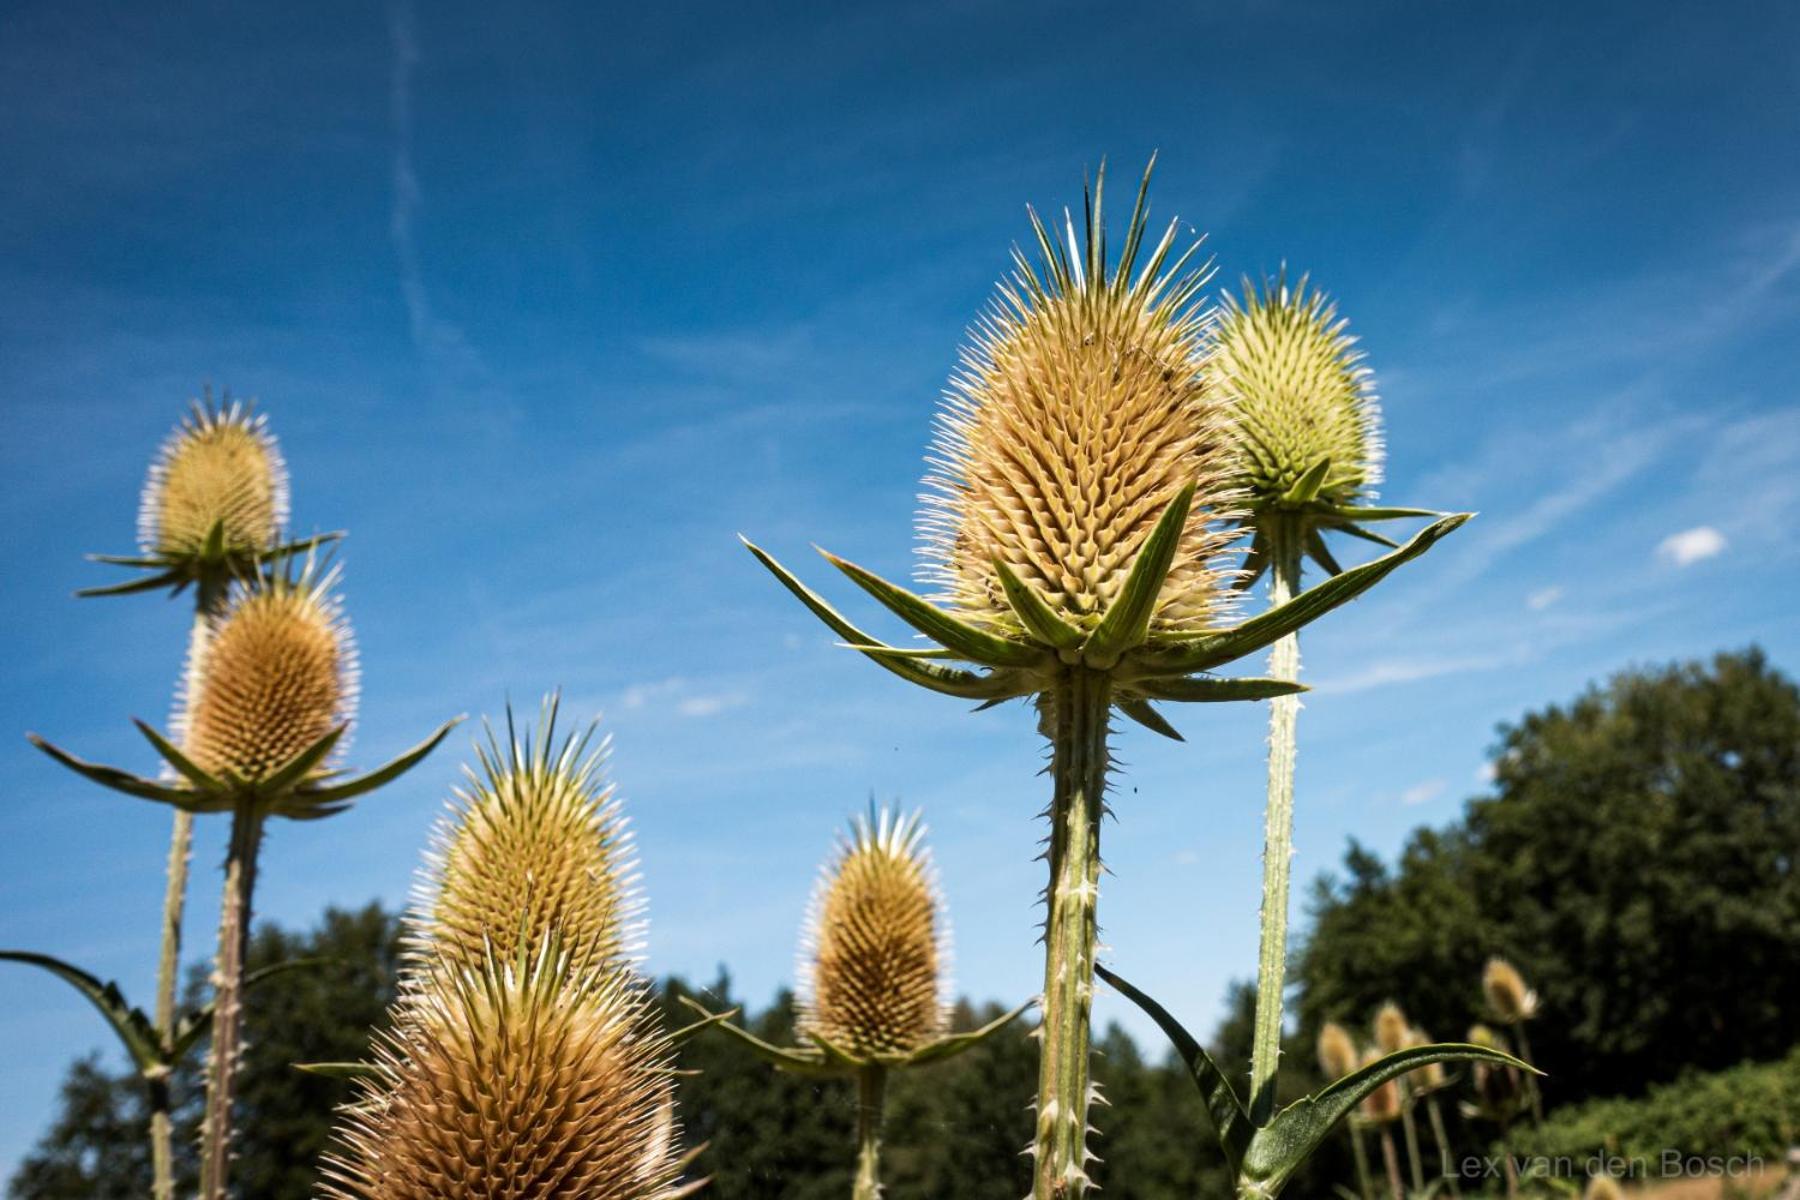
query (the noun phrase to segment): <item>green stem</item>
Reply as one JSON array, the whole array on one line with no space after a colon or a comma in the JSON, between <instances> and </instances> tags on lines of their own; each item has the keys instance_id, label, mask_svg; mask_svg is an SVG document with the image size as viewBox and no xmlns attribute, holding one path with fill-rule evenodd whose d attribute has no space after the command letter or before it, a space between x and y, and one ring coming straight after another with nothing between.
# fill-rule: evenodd
<instances>
[{"instance_id":1,"label":"green stem","mask_svg":"<svg viewBox=\"0 0 1800 1200\"><path fill-rule=\"evenodd\" d=\"M1440 1107L1435 1094L1427 1095L1427 1107L1434 1138L1439 1153L1441 1177L1448 1181L1449 1188L1452 1194L1461 1197L1457 1174L1453 1169L1449 1139L1447 1134Z\"/></svg>"},{"instance_id":2,"label":"green stem","mask_svg":"<svg viewBox=\"0 0 1800 1200\"><path fill-rule=\"evenodd\" d=\"M1252 1047L1250 1120L1256 1127L1266 1126L1274 1111L1282 1026L1291 860L1298 697L1289 695L1271 700L1260 945ZM1298 592L1301 569L1301 541L1298 530L1278 516L1267 531L1271 568L1270 605L1284 604ZM1299 679L1299 641L1295 632L1278 639L1271 650L1269 674L1273 678L1292 681Z\"/></svg>"},{"instance_id":3,"label":"green stem","mask_svg":"<svg viewBox=\"0 0 1800 1200\"><path fill-rule=\"evenodd\" d=\"M1034 1200L1066 1200L1083 1195L1089 1186L1085 1140L1088 1125L1090 1020L1097 934L1096 908L1100 867L1099 838L1109 757L1107 747L1111 689L1106 673L1073 666L1041 701L1052 746L1053 797L1050 809L1049 881L1046 893L1045 969L1040 1036L1040 1068L1034 1155Z\"/></svg>"},{"instance_id":4,"label":"green stem","mask_svg":"<svg viewBox=\"0 0 1800 1200\"><path fill-rule=\"evenodd\" d=\"M1535 1127L1541 1127L1544 1121L1541 1096L1535 1075L1525 1073L1525 1082ZM1516 1025L1516 1030L1521 1058L1527 1063L1536 1066L1526 1035L1525 1024L1522 1020Z\"/></svg>"},{"instance_id":5,"label":"green stem","mask_svg":"<svg viewBox=\"0 0 1800 1200\"><path fill-rule=\"evenodd\" d=\"M242 992L258 852L265 815L253 801L239 804L233 816L220 921L218 953L214 977L215 999L205 1112L202 1125L201 1200L226 1200L231 1141L235 1076L242 1044Z\"/></svg>"},{"instance_id":6,"label":"green stem","mask_svg":"<svg viewBox=\"0 0 1800 1200\"><path fill-rule=\"evenodd\" d=\"M1369 1160L1363 1130L1360 1125L1352 1123L1350 1129L1354 1156L1358 1179L1359 1193L1363 1200L1375 1200Z\"/></svg>"},{"instance_id":7,"label":"green stem","mask_svg":"<svg viewBox=\"0 0 1800 1200\"><path fill-rule=\"evenodd\" d=\"M174 812L166 869L167 879L162 914L154 1025L163 1047L173 1044L183 922L191 859L193 815L179 808ZM196 601L184 679L183 706L190 704L198 691L209 639L211 620L223 606L229 587L223 576L203 570L195 585ZM172 1095L166 1075L149 1080L154 1200L174 1200Z\"/></svg>"},{"instance_id":8,"label":"green stem","mask_svg":"<svg viewBox=\"0 0 1800 1200\"><path fill-rule=\"evenodd\" d=\"M1384 1161L1391 1194L1391 1200L1405 1200L1397 1149L1389 1126L1383 1125L1381 1132L1381 1137Z\"/></svg>"},{"instance_id":9,"label":"green stem","mask_svg":"<svg viewBox=\"0 0 1800 1200\"><path fill-rule=\"evenodd\" d=\"M868 1065L858 1071L858 1117L857 1126L858 1154L853 1200L879 1200L881 1189L879 1178L879 1161L887 1069L878 1065Z\"/></svg>"},{"instance_id":10,"label":"green stem","mask_svg":"<svg viewBox=\"0 0 1800 1200\"><path fill-rule=\"evenodd\" d=\"M1413 1110L1414 1104L1409 1097L1402 1105L1402 1120L1409 1161L1411 1179L1415 1193L1423 1193L1425 1187L1421 1151Z\"/></svg>"}]
</instances>

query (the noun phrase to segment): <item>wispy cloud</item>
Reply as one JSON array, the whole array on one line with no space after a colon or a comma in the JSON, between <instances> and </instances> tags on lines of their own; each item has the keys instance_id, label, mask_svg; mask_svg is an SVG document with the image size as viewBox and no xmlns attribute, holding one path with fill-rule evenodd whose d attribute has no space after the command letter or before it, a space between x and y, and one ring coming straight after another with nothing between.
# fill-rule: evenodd
<instances>
[{"instance_id":1,"label":"wispy cloud","mask_svg":"<svg viewBox=\"0 0 1800 1200\"><path fill-rule=\"evenodd\" d=\"M620 706L626 710L656 710L671 711L684 718L702 718L714 716L747 703L748 695L740 690L704 690L696 688L692 681L682 676L673 676L660 680L633 684L626 688L620 698Z\"/></svg>"},{"instance_id":2,"label":"wispy cloud","mask_svg":"<svg viewBox=\"0 0 1800 1200\"><path fill-rule=\"evenodd\" d=\"M1495 669L1514 661L1514 655L1483 654L1460 656L1426 656L1378 660L1359 670L1334 678L1325 679L1313 685L1314 692L1340 694L1360 692L1382 687L1419 682L1464 673Z\"/></svg>"},{"instance_id":3,"label":"wispy cloud","mask_svg":"<svg viewBox=\"0 0 1800 1200\"><path fill-rule=\"evenodd\" d=\"M1658 558L1677 567L1686 567L1722 553L1729 546L1726 537L1716 529L1710 526L1704 525L1672 534L1662 540L1657 547Z\"/></svg>"},{"instance_id":4,"label":"wispy cloud","mask_svg":"<svg viewBox=\"0 0 1800 1200\"><path fill-rule=\"evenodd\" d=\"M1419 782L1405 789L1401 794L1400 799L1402 804L1410 807L1425 804L1440 798L1447 792L1447 781L1442 778L1431 778Z\"/></svg>"},{"instance_id":5,"label":"wispy cloud","mask_svg":"<svg viewBox=\"0 0 1800 1200\"><path fill-rule=\"evenodd\" d=\"M1548 609L1560 601L1565 596L1565 589L1560 585L1550 585L1535 590L1528 594L1525 602L1528 609L1535 612L1540 612Z\"/></svg>"}]
</instances>

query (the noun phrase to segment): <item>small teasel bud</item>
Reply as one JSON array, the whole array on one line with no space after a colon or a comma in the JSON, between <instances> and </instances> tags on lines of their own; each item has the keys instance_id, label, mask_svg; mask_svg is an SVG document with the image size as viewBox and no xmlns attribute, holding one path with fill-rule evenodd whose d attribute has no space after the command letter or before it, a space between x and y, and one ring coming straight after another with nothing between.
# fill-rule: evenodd
<instances>
[{"instance_id":1,"label":"small teasel bud","mask_svg":"<svg viewBox=\"0 0 1800 1200\"><path fill-rule=\"evenodd\" d=\"M639 947L642 907L635 874L635 849L627 818L602 773L608 742L595 740L595 726L557 740L557 698L545 701L538 732L518 733L509 715L504 743L490 728L487 746L477 746L478 769L469 770L439 826L415 895L409 940L413 960L425 969L474 970L490 955L503 963L554 934L575 972L625 966Z\"/></svg>"},{"instance_id":2,"label":"small teasel bud","mask_svg":"<svg viewBox=\"0 0 1800 1200\"><path fill-rule=\"evenodd\" d=\"M211 619L207 646L191 695L183 696L179 725L186 753L206 771L254 782L274 772L336 728L351 724L357 700L358 666L353 640L336 593L337 569L316 572L310 562L296 575L262 577L236 588L224 612ZM314 767L315 774L329 770L330 758ZM340 738L334 753L341 753L349 738Z\"/></svg>"},{"instance_id":3,"label":"small teasel bud","mask_svg":"<svg viewBox=\"0 0 1800 1200\"><path fill-rule=\"evenodd\" d=\"M1334 1081L1350 1074L1358 1068L1360 1055L1351 1036L1345 1028L1336 1022L1328 1021L1322 1026L1318 1037L1316 1051L1321 1070L1328 1081Z\"/></svg>"},{"instance_id":4,"label":"small teasel bud","mask_svg":"<svg viewBox=\"0 0 1800 1200\"><path fill-rule=\"evenodd\" d=\"M1515 1025L1530 1020L1536 1015L1539 1003L1537 993L1528 987L1519 971L1505 959L1494 957L1489 959L1484 968L1482 982L1487 1002L1492 1013L1502 1024Z\"/></svg>"},{"instance_id":5,"label":"small teasel bud","mask_svg":"<svg viewBox=\"0 0 1800 1200\"><path fill-rule=\"evenodd\" d=\"M1403 1011L1396 1003L1389 1001L1379 1009L1374 1024L1374 1039L1376 1045L1384 1055L1394 1053L1408 1046L1409 1025Z\"/></svg>"},{"instance_id":6,"label":"small teasel bud","mask_svg":"<svg viewBox=\"0 0 1800 1200\"><path fill-rule=\"evenodd\" d=\"M681 1166L674 1114L672 1045L646 1016L648 1001L641 982L625 972L571 973L568 962L547 946L534 960L433 974L408 999L404 1016L376 1044L377 1075L361 1083L362 1094L342 1111L332 1150L324 1158L322 1195L337 1200L490 1200L494 1197L563 1196L585 1200L674 1200Z\"/></svg>"},{"instance_id":7,"label":"small teasel bud","mask_svg":"<svg viewBox=\"0 0 1800 1200\"><path fill-rule=\"evenodd\" d=\"M239 403L215 404L195 401L191 412L164 443L149 472L140 505L139 536L144 552L165 557L192 557L201 554L216 527L222 528L224 553L231 558L251 557L276 543L287 518L288 491L286 469L274 439L267 431L265 418Z\"/></svg>"},{"instance_id":8,"label":"small teasel bud","mask_svg":"<svg viewBox=\"0 0 1800 1200\"><path fill-rule=\"evenodd\" d=\"M855 1055L906 1053L942 1034L948 1020L948 931L935 874L923 841L925 829L918 814L904 818L885 809L853 822L851 832L823 868L808 913L801 951L797 1022L803 1034L814 1034Z\"/></svg>"},{"instance_id":9,"label":"small teasel bud","mask_svg":"<svg viewBox=\"0 0 1800 1200\"><path fill-rule=\"evenodd\" d=\"M1069 625L1091 629L1117 596L1147 537L1170 503L1191 483L1197 485L1193 506L1152 617L1151 633L1186 631L1211 624L1228 602L1228 572L1221 555L1232 536L1217 519L1236 512L1239 497L1226 486L1236 460L1227 435L1225 405L1205 381L1203 346L1209 315L1197 298L1208 272L1187 270L1193 248L1167 262L1178 230L1173 223L1134 276L1147 225L1141 193L1118 264L1107 263L1098 191L1088 210L1083 247L1069 218L1054 235L1032 214L1044 260L1037 265L1015 250L1016 271L978 324L948 389L937 432L920 525L927 576L962 616L1010 635L1025 636L993 563L1000 559Z\"/></svg>"},{"instance_id":10,"label":"small teasel bud","mask_svg":"<svg viewBox=\"0 0 1800 1200\"><path fill-rule=\"evenodd\" d=\"M1363 1119L1373 1124L1384 1124L1399 1118L1401 1114L1402 1100L1397 1080L1389 1080L1369 1093L1360 1103L1359 1112ZM1367 1066L1379 1061L1383 1056L1378 1049L1372 1048L1364 1056L1363 1065Z\"/></svg>"},{"instance_id":11,"label":"small teasel bud","mask_svg":"<svg viewBox=\"0 0 1800 1200\"><path fill-rule=\"evenodd\" d=\"M1317 498L1336 505L1352 505L1369 497L1381 476L1382 452L1378 402L1354 339L1324 292L1309 290L1305 277L1291 288L1283 277L1265 283L1260 291L1246 280L1242 302L1229 295L1211 343L1208 378L1219 393L1230 398L1240 458L1238 482L1255 508L1278 505L1308 471L1323 460L1331 463Z\"/></svg>"}]
</instances>

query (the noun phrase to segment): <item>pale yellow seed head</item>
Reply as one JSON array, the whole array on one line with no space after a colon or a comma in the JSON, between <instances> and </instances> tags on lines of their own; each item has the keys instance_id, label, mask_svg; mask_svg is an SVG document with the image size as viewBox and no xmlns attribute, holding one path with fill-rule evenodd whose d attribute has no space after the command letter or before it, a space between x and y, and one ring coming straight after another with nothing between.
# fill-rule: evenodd
<instances>
[{"instance_id":1,"label":"pale yellow seed head","mask_svg":"<svg viewBox=\"0 0 1800 1200\"><path fill-rule=\"evenodd\" d=\"M1409 1074L1408 1078L1416 1089L1422 1092L1437 1091L1448 1084L1448 1076L1444 1064L1440 1062L1431 1062ZM1421 1047L1431 1044L1431 1039L1424 1030L1415 1027L1408 1030L1406 1045L1410 1048Z\"/></svg>"},{"instance_id":2,"label":"pale yellow seed head","mask_svg":"<svg viewBox=\"0 0 1800 1200\"><path fill-rule=\"evenodd\" d=\"M497 961L512 962L520 950L553 935L577 972L625 966L637 948L642 908L635 877L635 850L627 819L602 773L607 743L593 744L594 729L556 740L556 702L549 700L537 735L515 733L509 720L505 745L491 731L487 747L478 747L479 769L470 771L435 833L433 850L416 894L408 949L422 968L475 969L491 954Z\"/></svg>"},{"instance_id":3,"label":"pale yellow seed head","mask_svg":"<svg viewBox=\"0 0 1800 1200\"><path fill-rule=\"evenodd\" d=\"M673 1200L680 1169L671 1072L675 1067L671 1044L650 1017L642 984L623 972L580 975L546 951L532 962L431 975L376 1045L380 1076L362 1083L359 1098L342 1110L332 1149L324 1160L322 1196L340 1200L487 1200L551 1196L582 1200Z\"/></svg>"},{"instance_id":4,"label":"pale yellow seed head","mask_svg":"<svg viewBox=\"0 0 1800 1200\"><path fill-rule=\"evenodd\" d=\"M1066 220L1067 248L1039 224L1043 258L1037 267L1016 251L1017 272L976 326L948 388L937 434L921 528L927 575L959 614L1009 635L1025 636L1005 596L993 561L1004 561L1070 624L1090 629L1116 597L1151 528L1185 485L1197 483L1195 503L1152 618L1151 635L1203 628L1214 622L1227 602L1229 573L1220 556L1230 539L1217 518L1237 513L1237 497L1227 489L1234 461L1222 401L1207 385L1202 356L1208 315L1194 298L1206 276L1185 271L1186 257L1164 269L1175 225L1133 277L1145 215L1135 214L1117 267L1105 263L1103 227L1097 197L1082 248Z\"/></svg>"},{"instance_id":5,"label":"pale yellow seed head","mask_svg":"<svg viewBox=\"0 0 1800 1200\"><path fill-rule=\"evenodd\" d=\"M903 818L884 810L853 824L851 833L824 868L808 914L801 955L797 1023L803 1035L815 1034L854 1054L907 1053L943 1034L947 1023L947 925L918 816Z\"/></svg>"},{"instance_id":6,"label":"pale yellow seed head","mask_svg":"<svg viewBox=\"0 0 1800 1200\"><path fill-rule=\"evenodd\" d=\"M1376 1124L1384 1124L1398 1118L1401 1114L1402 1097L1397 1080L1389 1080L1370 1092L1360 1104L1359 1113L1363 1120ZM1370 1047L1363 1060L1363 1066L1371 1065L1384 1057L1379 1050Z\"/></svg>"},{"instance_id":7,"label":"pale yellow seed head","mask_svg":"<svg viewBox=\"0 0 1800 1200\"><path fill-rule=\"evenodd\" d=\"M1328 1021L1321 1028L1317 1042L1316 1052L1320 1068L1327 1080L1334 1081L1350 1074L1357 1069L1361 1057L1352 1037L1342 1025Z\"/></svg>"},{"instance_id":8,"label":"pale yellow seed head","mask_svg":"<svg viewBox=\"0 0 1800 1200\"><path fill-rule=\"evenodd\" d=\"M336 570L315 578L309 571L297 579L268 578L237 588L224 612L213 618L193 693L182 697L183 710L178 721L184 748L195 763L208 771L254 782L271 774L333 730L353 721L359 673L353 639L334 593ZM347 734L334 749L334 756L346 748ZM313 770L329 770L330 756Z\"/></svg>"},{"instance_id":9,"label":"pale yellow seed head","mask_svg":"<svg viewBox=\"0 0 1800 1200\"><path fill-rule=\"evenodd\" d=\"M199 555L216 525L223 524L223 549L232 558L256 554L276 544L287 518L287 477L285 465L263 417L236 403L223 406L196 403L190 414L166 440L150 470L143 493L139 516L139 539L145 553L179 558Z\"/></svg>"},{"instance_id":10,"label":"pale yellow seed head","mask_svg":"<svg viewBox=\"0 0 1800 1200\"><path fill-rule=\"evenodd\" d=\"M1396 1003L1389 1001L1378 1010L1373 1029L1375 1044L1385 1056L1405 1048L1408 1043L1409 1026L1403 1011Z\"/></svg>"},{"instance_id":11,"label":"pale yellow seed head","mask_svg":"<svg viewBox=\"0 0 1800 1200\"><path fill-rule=\"evenodd\" d=\"M1495 957L1489 959L1484 969L1482 983L1487 1002L1493 1016L1504 1024L1513 1025L1532 1019L1536 1015L1539 1004L1537 993L1528 987L1519 971L1509 961Z\"/></svg>"},{"instance_id":12,"label":"pale yellow seed head","mask_svg":"<svg viewBox=\"0 0 1800 1200\"><path fill-rule=\"evenodd\" d=\"M1583 1200L1624 1200L1625 1192L1615 1177L1609 1174L1598 1174L1590 1178L1583 1192Z\"/></svg>"},{"instance_id":13,"label":"pale yellow seed head","mask_svg":"<svg viewBox=\"0 0 1800 1200\"><path fill-rule=\"evenodd\" d=\"M1349 506L1369 498L1381 477L1382 449L1378 404L1369 374L1344 321L1324 293L1308 290L1305 278L1292 287L1278 278L1258 290L1246 281L1243 301L1229 296L1213 337L1208 379L1217 391L1233 400L1233 425L1240 454L1238 482L1256 508L1275 504L1321 458L1332 463L1319 499Z\"/></svg>"}]
</instances>

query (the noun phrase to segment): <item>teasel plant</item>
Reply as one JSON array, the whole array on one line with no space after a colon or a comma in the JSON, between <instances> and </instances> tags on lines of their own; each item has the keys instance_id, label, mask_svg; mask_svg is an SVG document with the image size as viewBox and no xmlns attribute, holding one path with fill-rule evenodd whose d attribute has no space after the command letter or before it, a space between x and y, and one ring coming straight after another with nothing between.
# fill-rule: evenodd
<instances>
[{"instance_id":1,"label":"teasel plant","mask_svg":"<svg viewBox=\"0 0 1800 1200\"><path fill-rule=\"evenodd\" d=\"M1421 1102L1425 1105L1439 1161L1439 1178L1445 1181L1452 1195L1460 1196L1461 1191L1452 1155L1451 1143L1436 1094L1451 1086L1454 1080L1442 1062L1431 1062L1406 1077L1408 1103L1415 1106ZM1414 1026L1407 1030L1407 1045L1414 1047L1430 1045L1432 1040L1425 1031Z\"/></svg>"},{"instance_id":2,"label":"teasel plant","mask_svg":"<svg viewBox=\"0 0 1800 1200\"><path fill-rule=\"evenodd\" d=\"M644 915L630 826L603 770L608 745L593 726L558 736L559 698L545 699L536 728L520 732L508 709L504 742L492 728L434 833L407 917L402 981L388 1030L377 1035L372 1063L307 1065L306 1070L355 1078L358 1093L341 1113L323 1169L325 1196L344 1200L465 1200L554 1194L576 1200L678 1200L706 1183L681 1181L696 1152L682 1155L675 1108L674 1045L695 1028L665 1034L638 966Z\"/></svg>"},{"instance_id":3,"label":"teasel plant","mask_svg":"<svg viewBox=\"0 0 1800 1200\"><path fill-rule=\"evenodd\" d=\"M921 813L906 816L871 804L868 816L854 820L822 868L802 929L796 1008L798 1047L777 1047L726 1021L719 1028L779 1069L806 1075L850 1077L857 1085L857 1161L852 1200L874 1200L881 1195L880 1152L887 1080L891 1072L942 1061L964 1052L1004 1030L1031 1005L1026 1003L974 1031L950 1033L950 931L936 872L924 842L926 830ZM695 1000L683 999L708 1021L719 1020Z\"/></svg>"},{"instance_id":4,"label":"teasel plant","mask_svg":"<svg viewBox=\"0 0 1800 1200\"><path fill-rule=\"evenodd\" d=\"M1362 1055L1352 1035L1336 1021L1327 1021L1322 1026L1316 1043L1316 1055L1322 1075L1329 1084L1356 1073L1362 1063ZM1360 1123L1353 1118L1345 1123L1352 1148L1358 1184L1358 1194L1361 1200L1374 1200L1367 1149Z\"/></svg>"},{"instance_id":5,"label":"teasel plant","mask_svg":"<svg viewBox=\"0 0 1800 1200\"><path fill-rule=\"evenodd\" d=\"M1511 1056L1511 1048L1504 1037L1487 1025L1478 1023L1470 1028L1467 1041L1508 1057L1508 1062L1476 1061L1472 1073L1474 1100L1463 1104L1463 1112L1466 1117L1484 1121L1495 1126L1502 1155L1506 1193L1509 1198L1518 1195L1518 1176L1510 1145L1510 1129L1525 1103L1526 1079L1536 1070Z\"/></svg>"},{"instance_id":6,"label":"teasel plant","mask_svg":"<svg viewBox=\"0 0 1800 1200\"><path fill-rule=\"evenodd\" d=\"M1399 1156L1392 1132L1392 1126L1405 1112L1399 1076L1385 1080L1364 1095L1353 1118L1366 1127L1374 1129L1380 1141L1386 1178L1388 1183L1391 1200L1405 1200L1406 1193L1402 1178ZM1380 1048L1372 1047L1364 1055L1363 1066L1367 1068L1383 1060Z\"/></svg>"},{"instance_id":7,"label":"teasel plant","mask_svg":"<svg viewBox=\"0 0 1800 1200\"><path fill-rule=\"evenodd\" d=\"M1414 1112L1416 1097L1414 1081L1417 1076L1434 1068L1442 1073L1442 1063L1431 1063L1399 1078L1394 1085L1399 1098L1399 1116L1404 1135L1412 1187L1414 1193L1423 1193L1425 1189L1423 1160ZM1374 1045L1382 1054L1390 1054L1417 1044L1426 1044L1423 1039L1414 1040L1413 1031L1400 1005L1390 1000L1378 1010L1374 1025Z\"/></svg>"},{"instance_id":8,"label":"teasel plant","mask_svg":"<svg viewBox=\"0 0 1800 1200\"><path fill-rule=\"evenodd\" d=\"M1513 1030L1518 1043L1519 1056L1528 1062L1534 1061L1524 1026L1538 1015L1540 1005L1537 992L1529 987L1516 967L1505 959L1497 956L1489 959L1484 967L1482 984L1489 1015L1498 1023ZM1541 1125L1543 1121L1542 1098L1535 1078L1527 1076L1525 1080L1526 1093L1535 1124Z\"/></svg>"},{"instance_id":9,"label":"teasel plant","mask_svg":"<svg viewBox=\"0 0 1800 1200\"><path fill-rule=\"evenodd\" d=\"M1228 678L1213 674L1366 591L1464 522L1462 515L1439 519L1386 557L1343 572L1247 621L1231 620L1237 574L1228 551L1245 511L1227 399L1210 383L1206 356L1209 314L1201 298L1209 270L1195 264L1198 241L1181 248L1179 221L1150 238L1147 170L1116 258L1109 251L1102 209L1105 171L1096 176L1079 224L1067 212L1056 231L1031 212L1038 258L1014 248L1014 272L978 324L947 391L921 524L927 581L937 589L936 603L831 554L826 559L929 643L897 647L861 630L757 545L750 551L847 645L908 682L990 708L1014 697L1033 700L1050 747L1044 978L1033 1172L1037 1200L1076 1196L1087 1191L1090 1021L1098 924L1099 836L1110 769L1109 730L1114 710L1169 738L1181 737L1155 703L1260 700L1303 690L1293 680Z\"/></svg>"},{"instance_id":10,"label":"teasel plant","mask_svg":"<svg viewBox=\"0 0 1800 1200\"><path fill-rule=\"evenodd\" d=\"M231 818L213 983L214 991L201 1154L201 1199L220 1200L227 1194L235 1074L240 1054L247 947L259 851L265 826L274 817L313 821L344 811L357 798L394 780L422 760L461 718L448 721L423 742L375 771L351 779L334 761L354 716L359 678L354 644L336 592L339 571L311 553L304 560L233 583L223 608L208 619L203 660L184 696L175 738L137 720L137 728L170 767L174 778L155 780L83 760L33 734L32 742L66 767L117 792L166 804L191 814L226 813Z\"/></svg>"},{"instance_id":11,"label":"teasel plant","mask_svg":"<svg viewBox=\"0 0 1800 1200\"><path fill-rule=\"evenodd\" d=\"M192 588L194 609L185 676L176 704L176 726L181 722L181 696L192 692L205 658L211 625L222 609L232 580L263 570L265 564L315 550L340 535L322 534L296 540L283 539L289 506L287 469L264 416L243 402L213 400L209 391L167 437L150 466L138 510L138 556L92 555L94 561L131 568L140 573L126 582L80 590L77 596L98 597L165 591L176 596ZM176 1010L183 921L191 859L192 813L177 808L172 815L153 1015L148 1017L126 1002L119 988L59 959L21 951L0 952L0 958L43 966L74 986L109 1020L147 1090L154 1200L172 1200L174 1184L172 1099L169 1083L174 1068L210 1027L211 1006L184 1015ZM258 973L257 981L280 972Z\"/></svg>"}]
</instances>

